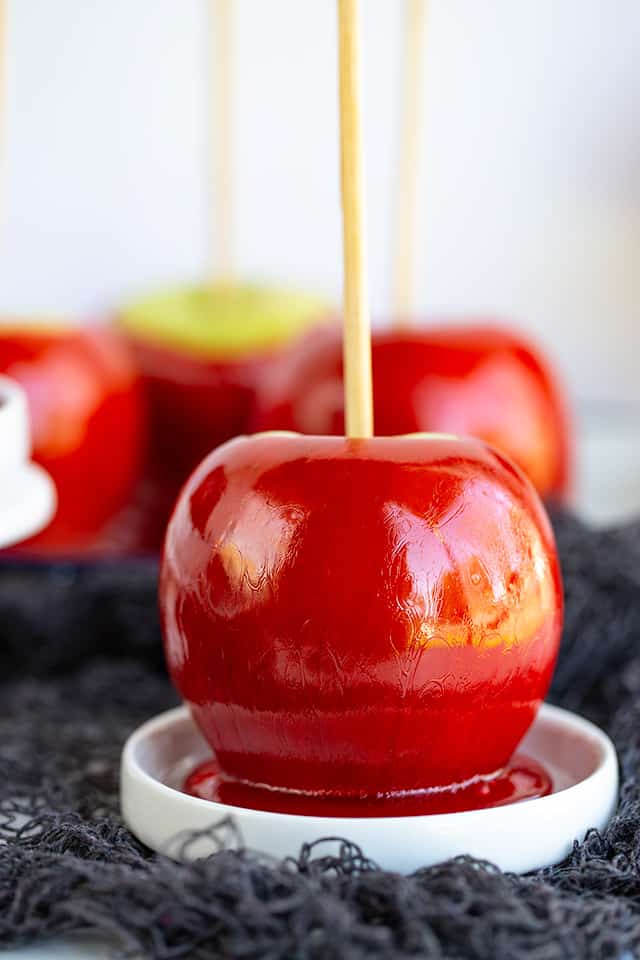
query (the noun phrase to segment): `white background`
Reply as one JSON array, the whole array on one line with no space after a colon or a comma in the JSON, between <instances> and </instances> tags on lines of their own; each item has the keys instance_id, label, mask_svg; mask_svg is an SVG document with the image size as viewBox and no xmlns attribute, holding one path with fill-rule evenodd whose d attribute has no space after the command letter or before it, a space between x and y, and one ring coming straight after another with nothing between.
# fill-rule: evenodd
<instances>
[{"instance_id":1,"label":"white background","mask_svg":"<svg viewBox=\"0 0 640 960\"><path fill-rule=\"evenodd\" d=\"M639 403L638 370L640 286L640 7L637 0L432 0L425 88L424 171L420 209L423 226L417 303L422 312L496 312L538 336L563 370L579 403ZM9 0L8 112L5 169L0 180L0 311L94 312L110 310L126 297L155 284L199 275L206 257L206 44L204 0ZM335 7L333 0L237 0L237 256L243 275L310 286L339 298L341 278L336 134ZM398 71L403 3L398 0L364 0L371 286L375 313L388 311L393 166L398 115Z\"/></svg>"}]
</instances>

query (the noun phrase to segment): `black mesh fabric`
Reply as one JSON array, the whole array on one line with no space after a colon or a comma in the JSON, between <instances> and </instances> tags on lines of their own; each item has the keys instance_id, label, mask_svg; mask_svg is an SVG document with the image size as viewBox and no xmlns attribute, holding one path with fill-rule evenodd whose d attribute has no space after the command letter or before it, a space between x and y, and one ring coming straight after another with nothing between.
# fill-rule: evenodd
<instances>
[{"instance_id":1,"label":"black mesh fabric","mask_svg":"<svg viewBox=\"0 0 640 960\"><path fill-rule=\"evenodd\" d=\"M156 611L156 565L151 561L87 565L0 562L0 949L70 932L106 934L124 953L140 951L147 957L241 960L360 960L364 958L529 958L533 960L580 958L631 960L640 954L640 523L595 533L570 516L558 512L554 518L564 572L567 606L565 635L551 699L596 719L614 738L621 762L622 786L618 813L603 833L591 832L564 863L525 877L508 876L489 865L462 858L403 877L381 871L346 837L339 857L326 857L321 844L301 850L297 862L270 862L251 852L235 853L224 849L225 828L220 829L220 852L206 861L183 866L152 855L130 835L119 818L118 769L121 744L136 724L177 702L163 671Z\"/></svg>"}]
</instances>

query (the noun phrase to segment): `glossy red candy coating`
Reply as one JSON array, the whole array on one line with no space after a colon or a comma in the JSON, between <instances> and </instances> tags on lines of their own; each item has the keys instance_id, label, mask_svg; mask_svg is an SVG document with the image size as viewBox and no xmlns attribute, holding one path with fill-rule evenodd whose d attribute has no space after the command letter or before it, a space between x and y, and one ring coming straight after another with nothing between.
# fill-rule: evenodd
<instances>
[{"instance_id":1,"label":"glossy red candy coating","mask_svg":"<svg viewBox=\"0 0 640 960\"><path fill-rule=\"evenodd\" d=\"M265 351L243 356L215 359L191 354L153 343L132 339L131 343L140 372L149 415L150 440L145 474L154 491L154 516L150 517L148 539L157 550L161 547L168 518L181 486L207 453L233 437L248 432L255 411L257 386L261 381L265 367L271 362L272 353Z\"/></svg>"},{"instance_id":2,"label":"glossy red candy coating","mask_svg":"<svg viewBox=\"0 0 640 960\"><path fill-rule=\"evenodd\" d=\"M562 595L557 556L548 519L532 486L510 462L478 441L447 438L379 438L357 441L328 437L265 435L233 440L208 456L185 486L169 525L161 570L160 600L167 660L174 683L190 707L226 776L279 788L342 796L371 796L459 782L503 768L532 721L550 682L561 633Z\"/></svg>"},{"instance_id":3,"label":"glossy red candy coating","mask_svg":"<svg viewBox=\"0 0 640 960\"><path fill-rule=\"evenodd\" d=\"M563 395L541 354L519 337L488 325L374 333L372 348L376 434L393 435L434 430L478 437L503 451L525 471L543 497L562 500L569 493L571 456L568 420ZM272 373L264 387L255 430L285 429L311 434L343 434L342 337L338 328L321 328L298 341Z\"/></svg>"},{"instance_id":4,"label":"glossy red candy coating","mask_svg":"<svg viewBox=\"0 0 640 960\"><path fill-rule=\"evenodd\" d=\"M256 385L269 355L259 354L234 358L214 359L199 357L163 346L133 340L132 344L149 400L154 470L171 483L175 493L207 453L220 444L247 431L255 404Z\"/></svg>"},{"instance_id":5,"label":"glossy red candy coating","mask_svg":"<svg viewBox=\"0 0 640 960\"><path fill-rule=\"evenodd\" d=\"M18 549L35 553L70 553L91 549L107 523L126 503L139 477L144 449L144 412L137 374L131 355L120 338L105 329L21 325L0 326L0 372L18 381L26 391L31 422L34 459L50 473L57 487L58 509L52 523L40 534Z\"/></svg>"}]
</instances>

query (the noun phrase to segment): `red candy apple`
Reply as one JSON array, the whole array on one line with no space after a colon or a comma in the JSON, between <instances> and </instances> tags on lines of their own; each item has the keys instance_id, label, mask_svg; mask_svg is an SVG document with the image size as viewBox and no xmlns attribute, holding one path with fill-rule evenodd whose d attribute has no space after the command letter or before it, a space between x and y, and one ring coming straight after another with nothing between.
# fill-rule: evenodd
<instances>
[{"instance_id":1,"label":"red candy apple","mask_svg":"<svg viewBox=\"0 0 640 960\"><path fill-rule=\"evenodd\" d=\"M124 309L119 322L130 338L143 379L150 415L151 438L147 473L154 490L157 518L157 540L160 547L169 513L179 489L194 468L210 450L234 436L247 432L255 413L256 393L266 367L271 363L275 352L292 338L326 315L326 306L318 298L309 295L252 286L221 286L180 288L148 297Z\"/></svg>"},{"instance_id":2,"label":"red candy apple","mask_svg":"<svg viewBox=\"0 0 640 960\"><path fill-rule=\"evenodd\" d=\"M570 483L570 451L568 423L563 396L547 365L538 352L507 330L481 326L376 333L372 339L376 433L381 436L433 430L476 436L505 452L526 472L544 498L561 499L567 495ZM259 430L282 429L312 434L340 434L344 431L342 371L342 338L338 328L323 328L298 341L274 371L264 387L255 428Z\"/></svg>"},{"instance_id":3,"label":"red candy apple","mask_svg":"<svg viewBox=\"0 0 640 960\"><path fill-rule=\"evenodd\" d=\"M552 531L532 485L506 458L478 441L435 436L358 439L266 434L232 441L207 456L183 489L168 528L162 565L160 594L166 654L172 678L214 751L224 777L253 784L329 797L371 797L458 783L502 769L532 721L548 687L558 651L562 616L562 590Z\"/></svg>"},{"instance_id":4,"label":"red candy apple","mask_svg":"<svg viewBox=\"0 0 640 960\"><path fill-rule=\"evenodd\" d=\"M111 332L95 328L76 328L59 324L31 325L7 322L0 326L0 371L18 381L26 391L31 421L34 459L43 466L54 480L58 495L58 508L55 518L45 531L19 548L33 552L71 553L92 548L101 535L106 524L126 502L139 475L143 440L143 414L137 376L130 354L122 342Z\"/></svg>"}]
</instances>

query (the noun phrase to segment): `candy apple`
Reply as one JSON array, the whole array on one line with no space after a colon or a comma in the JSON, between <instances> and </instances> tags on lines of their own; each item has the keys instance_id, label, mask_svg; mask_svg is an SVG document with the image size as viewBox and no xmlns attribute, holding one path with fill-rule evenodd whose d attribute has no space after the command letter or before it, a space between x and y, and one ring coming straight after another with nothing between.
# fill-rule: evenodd
<instances>
[{"instance_id":1,"label":"candy apple","mask_svg":"<svg viewBox=\"0 0 640 960\"><path fill-rule=\"evenodd\" d=\"M91 549L101 537L104 527L125 503L139 477L144 439L144 422L142 400L133 360L124 343L112 331L96 328L79 328L56 323L35 325L6 320L0 327L0 371L19 382L26 392L31 422L34 460L45 468L54 481L58 496L58 510L53 520L43 532L18 548L32 552L70 553Z\"/></svg>"},{"instance_id":2,"label":"candy apple","mask_svg":"<svg viewBox=\"0 0 640 960\"><path fill-rule=\"evenodd\" d=\"M132 341L146 390L151 420L149 476L156 489L161 541L168 514L179 489L191 471L211 449L234 436L246 432L255 412L256 390L266 367L281 346L327 314L326 305L315 296L251 286L185 287L149 297L124 309L119 322Z\"/></svg>"},{"instance_id":3,"label":"candy apple","mask_svg":"<svg viewBox=\"0 0 640 960\"><path fill-rule=\"evenodd\" d=\"M570 489L570 449L568 420L563 396L547 364L538 351L508 331L488 326L466 326L376 333L372 339L376 434L387 435L430 430L477 436L508 454L528 475L544 498L562 500ZM341 334L339 329L326 327L298 340L265 382L254 427L259 430L284 429L313 434L340 434L344 431Z\"/></svg>"},{"instance_id":4,"label":"candy apple","mask_svg":"<svg viewBox=\"0 0 640 960\"><path fill-rule=\"evenodd\" d=\"M209 455L186 483L169 524L162 564L160 594L166 655L172 678L211 746L225 778L274 789L328 797L372 797L461 783L502 769L535 716L548 687L558 651L562 617L562 591L557 557L549 521L531 484L509 460L479 441L438 435L357 440L284 434L237 438Z\"/></svg>"}]
</instances>

